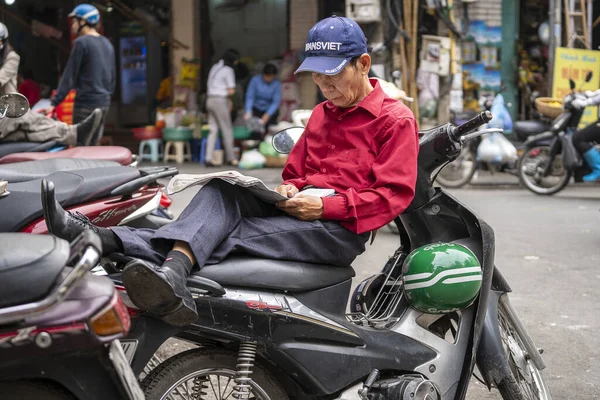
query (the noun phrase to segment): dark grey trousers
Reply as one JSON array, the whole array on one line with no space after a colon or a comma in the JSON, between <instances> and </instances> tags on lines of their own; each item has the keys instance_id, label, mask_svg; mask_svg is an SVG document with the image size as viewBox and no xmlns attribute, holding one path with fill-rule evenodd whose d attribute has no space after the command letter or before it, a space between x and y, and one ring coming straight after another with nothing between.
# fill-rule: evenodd
<instances>
[{"instance_id":1,"label":"dark grey trousers","mask_svg":"<svg viewBox=\"0 0 600 400\"><path fill-rule=\"evenodd\" d=\"M215 179L201 189L184 210L177 220L157 230L117 227L111 228L122 242L125 254L129 256L144 259L157 264L163 264L166 255L172 248L175 241L182 241L189 245L195 256L199 267L209 264L216 264L232 253L242 253L264 258L346 266L350 265L357 255L363 252L370 233L355 234L334 221L302 221L283 212L273 205L265 203L243 188Z\"/></svg>"},{"instance_id":2,"label":"dark grey trousers","mask_svg":"<svg viewBox=\"0 0 600 400\"><path fill-rule=\"evenodd\" d=\"M102 119L101 123L99 127L95 132L88 133L86 132L83 136L78 135L77 142L77 146L93 146L98 145L101 138L103 137L105 120L109 109L109 107L99 107L102 111ZM73 124L76 124L82 121L90 115L91 115L95 108L88 107L83 105L79 105L75 101L73 112Z\"/></svg>"}]
</instances>

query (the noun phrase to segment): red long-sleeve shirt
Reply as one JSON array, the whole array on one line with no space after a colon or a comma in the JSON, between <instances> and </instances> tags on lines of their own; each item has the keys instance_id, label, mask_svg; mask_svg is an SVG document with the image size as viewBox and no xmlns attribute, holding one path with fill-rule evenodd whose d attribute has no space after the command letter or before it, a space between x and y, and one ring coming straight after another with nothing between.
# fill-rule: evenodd
<instances>
[{"instance_id":1,"label":"red long-sleeve shirt","mask_svg":"<svg viewBox=\"0 0 600 400\"><path fill-rule=\"evenodd\" d=\"M417 172L418 138L418 128L412 113L402 102L387 97L376 80L371 79L374 90L356 106L348 109L338 108L328 101L320 104L315 108L301 137L290 154L282 175L285 184L292 184L300 190L309 185L321 188L331 188L336 190L337 196L323 198L324 210L322 219L337 220L346 228L357 233L372 231L390 222L409 206L414 196Z\"/></svg>"}]
</instances>

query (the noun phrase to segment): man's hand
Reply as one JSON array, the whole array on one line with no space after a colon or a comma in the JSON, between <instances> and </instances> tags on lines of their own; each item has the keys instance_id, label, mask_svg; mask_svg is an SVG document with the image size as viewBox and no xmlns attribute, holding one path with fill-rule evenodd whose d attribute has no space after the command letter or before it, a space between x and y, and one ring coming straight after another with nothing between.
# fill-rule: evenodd
<instances>
[{"instance_id":1,"label":"man's hand","mask_svg":"<svg viewBox=\"0 0 600 400\"><path fill-rule=\"evenodd\" d=\"M252 117L252 113L249 111L247 112L246 112L244 116L244 120L247 121Z\"/></svg>"},{"instance_id":2,"label":"man's hand","mask_svg":"<svg viewBox=\"0 0 600 400\"><path fill-rule=\"evenodd\" d=\"M299 189L297 188L293 185L288 184L286 185L282 185L276 188L275 191L282 195L287 197L290 198L294 197L295 195L299 193Z\"/></svg>"},{"instance_id":3,"label":"man's hand","mask_svg":"<svg viewBox=\"0 0 600 400\"><path fill-rule=\"evenodd\" d=\"M264 124L265 124L269 121L270 117L266 112L261 118L261 119L263 123Z\"/></svg>"},{"instance_id":4,"label":"man's hand","mask_svg":"<svg viewBox=\"0 0 600 400\"><path fill-rule=\"evenodd\" d=\"M277 207L290 215L304 221L311 221L320 219L323 215L323 210L324 208L322 198L315 196L306 196L300 195L289 200L281 201L276 204Z\"/></svg>"},{"instance_id":5,"label":"man's hand","mask_svg":"<svg viewBox=\"0 0 600 400\"><path fill-rule=\"evenodd\" d=\"M44 110L44 112L47 116L52 117L53 114L55 110L55 107L51 105L52 106L50 106Z\"/></svg>"}]
</instances>

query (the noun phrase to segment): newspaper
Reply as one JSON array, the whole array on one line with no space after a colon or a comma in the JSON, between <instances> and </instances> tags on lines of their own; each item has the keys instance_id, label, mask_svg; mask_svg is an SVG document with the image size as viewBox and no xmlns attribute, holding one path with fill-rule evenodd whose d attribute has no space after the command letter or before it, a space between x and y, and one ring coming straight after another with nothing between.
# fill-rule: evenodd
<instances>
[{"instance_id":1,"label":"newspaper","mask_svg":"<svg viewBox=\"0 0 600 400\"><path fill-rule=\"evenodd\" d=\"M172 178L167 187L167 192L169 195L180 192L192 186L198 186L202 187L208 183L213 179L220 179L231 184L247 188L253 194L265 202L273 204L279 201L287 200L289 198L269 188L259 178L244 175L237 171L232 170L230 171L222 171L204 174L180 174ZM327 197L335 195L335 190L331 189L322 189L309 187L299 193L301 194L322 197Z\"/></svg>"},{"instance_id":2,"label":"newspaper","mask_svg":"<svg viewBox=\"0 0 600 400\"><path fill-rule=\"evenodd\" d=\"M275 203L289 198L267 187L266 184L259 179L254 177L244 175L237 171L232 170L230 171L222 171L204 174L181 174L174 177L170 180L167 189L168 194L176 193L197 185L201 187L207 184L213 179L220 179L231 184L245 187L257 197L268 203Z\"/></svg>"}]
</instances>

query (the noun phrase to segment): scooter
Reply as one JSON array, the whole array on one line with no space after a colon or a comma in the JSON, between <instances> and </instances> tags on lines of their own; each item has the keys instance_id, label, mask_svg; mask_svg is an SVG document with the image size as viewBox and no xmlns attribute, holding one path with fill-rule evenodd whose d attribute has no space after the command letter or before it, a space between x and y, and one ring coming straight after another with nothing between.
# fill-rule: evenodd
<instances>
[{"instance_id":1,"label":"scooter","mask_svg":"<svg viewBox=\"0 0 600 400\"><path fill-rule=\"evenodd\" d=\"M141 373L163 341L173 335L201 346L167 359L154 368L141 383L148 400L190 395L226 398L232 391L234 397L273 400L324 398L342 400L389 400L396 399L429 400L464 399L476 364L488 388L497 387L504 399L524 398L526 393L534 392L539 400L551 399L543 374L545 362L508 299L511 288L494 263L494 233L491 227L443 189L432 187L436 172L455 159L465 143L485 133L503 132L499 129L475 130L492 119L491 113L485 112L463 125L445 124L421 133L415 198L408 209L396 218L401 244L379 274L367 279L357 286L351 298L350 313L345 312L354 274L353 268L256 258L248 255L233 255L218 264L205 266L188 280L199 314L198 321L186 328L146 326L151 319L141 315L133 319L136 325L127 339L135 374ZM292 128L275 134L273 144L279 152L288 153L304 128ZM118 284L120 276L117 268L108 275ZM414 266L417 259L422 259L426 270Z\"/></svg>"},{"instance_id":2,"label":"scooter","mask_svg":"<svg viewBox=\"0 0 600 400\"><path fill-rule=\"evenodd\" d=\"M40 198L41 182L44 177L60 184L60 189L57 195L60 203L72 212L85 215L96 225L104 227L119 225L152 228L170 222L173 218L168 209L172 201L163 191L164 187L156 181L162 178L169 178L179 173L176 167L158 167L138 168L126 167L114 162L73 159L53 159L4 165L0 165L0 232L48 233L43 217L42 204Z\"/></svg>"},{"instance_id":3,"label":"scooter","mask_svg":"<svg viewBox=\"0 0 600 400\"><path fill-rule=\"evenodd\" d=\"M588 94L576 90L575 81L569 79L571 91L563 100L564 112L556 118L548 129L538 134L530 136L525 143L526 148L519 160L518 167L518 174L521 184L531 192L541 195L551 195L562 191L569 183L572 176L576 182L583 182L582 177L591 172L589 166L583 161L579 167L567 168L563 162L564 151L563 146L563 140L572 140L569 136L577 130L585 110L576 108L571 105L575 99L587 98ZM592 72L588 72L585 78L585 82L589 82L592 77Z\"/></svg>"},{"instance_id":4,"label":"scooter","mask_svg":"<svg viewBox=\"0 0 600 400\"><path fill-rule=\"evenodd\" d=\"M0 285L2 289L0 299L0 391L3 400L27 400L34 399L57 400L100 400L113 399L144 400L144 395L126 359L119 341L129 332L130 319L126 308L110 280L88 273L100 259L101 245L99 238L91 232L86 232L72 243L47 235L30 235L15 233L0 233Z\"/></svg>"}]
</instances>

